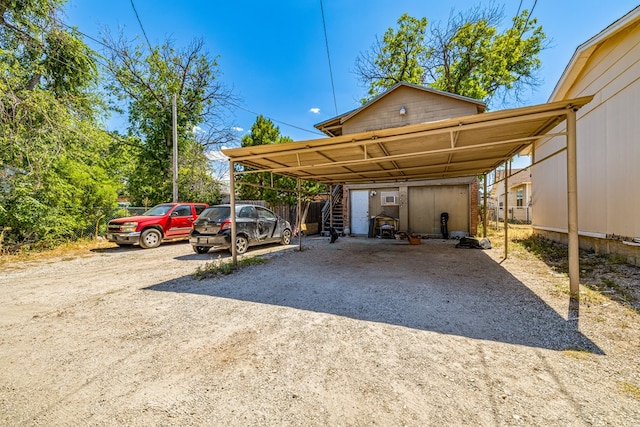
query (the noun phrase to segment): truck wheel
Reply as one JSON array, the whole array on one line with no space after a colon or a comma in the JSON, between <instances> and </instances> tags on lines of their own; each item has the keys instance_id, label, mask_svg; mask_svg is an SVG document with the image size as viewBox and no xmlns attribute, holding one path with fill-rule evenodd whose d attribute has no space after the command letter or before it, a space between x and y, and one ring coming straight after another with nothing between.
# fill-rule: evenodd
<instances>
[{"instance_id":1,"label":"truck wheel","mask_svg":"<svg viewBox=\"0 0 640 427\"><path fill-rule=\"evenodd\" d=\"M195 246L194 244L193 249L194 251L199 254L204 254L208 252L210 248L209 247L199 246Z\"/></svg>"},{"instance_id":2,"label":"truck wheel","mask_svg":"<svg viewBox=\"0 0 640 427\"><path fill-rule=\"evenodd\" d=\"M287 229L285 229L282 234L281 239L281 244L284 245L289 245L291 241L291 234L292 236L291 230Z\"/></svg>"},{"instance_id":3,"label":"truck wheel","mask_svg":"<svg viewBox=\"0 0 640 427\"><path fill-rule=\"evenodd\" d=\"M146 249L159 247L162 239L161 233L157 230L152 228L146 230L142 232L140 239L140 246Z\"/></svg>"},{"instance_id":4,"label":"truck wheel","mask_svg":"<svg viewBox=\"0 0 640 427\"><path fill-rule=\"evenodd\" d=\"M248 247L248 240L243 236L237 236L236 239L236 250L237 254L243 254L247 251Z\"/></svg>"}]
</instances>

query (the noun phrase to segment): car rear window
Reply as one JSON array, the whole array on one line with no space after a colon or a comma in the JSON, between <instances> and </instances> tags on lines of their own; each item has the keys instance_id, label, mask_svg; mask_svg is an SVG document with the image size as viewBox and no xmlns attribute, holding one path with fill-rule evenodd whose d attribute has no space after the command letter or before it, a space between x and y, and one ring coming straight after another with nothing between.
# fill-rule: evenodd
<instances>
[{"instance_id":1,"label":"car rear window","mask_svg":"<svg viewBox=\"0 0 640 427\"><path fill-rule=\"evenodd\" d=\"M222 206L220 207L210 207L206 209L200 214L200 218L204 218L210 221L222 221L230 217L230 207L226 206Z\"/></svg>"}]
</instances>

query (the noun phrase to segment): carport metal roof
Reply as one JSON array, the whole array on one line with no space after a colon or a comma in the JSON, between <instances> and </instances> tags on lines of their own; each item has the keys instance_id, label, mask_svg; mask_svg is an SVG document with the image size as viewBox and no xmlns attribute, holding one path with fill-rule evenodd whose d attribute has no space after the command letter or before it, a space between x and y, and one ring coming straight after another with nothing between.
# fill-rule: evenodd
<instances>
[{"instance_id":1,"label":"carport metal roof","mask_svg":"<svg viewBox=\"0 0 640 427\"><path fill-rule=\"evenodd\" d=\"M241 164L253 170L235 174L269 172L328 184L344 183L391 182L459 177L488 173L528 147L536 140L546 136L554 136L548 133L559 123L566 119L568 110L577 110L590 101L593 97L583 97L574 99L526 107L453 118L439 121L364 132L329 138L221 150L232 162Z\"/></svg>"},{"instance_id":2,"label":"carport metal roof","mask_svg":"<svg viewBox=\"0 0 640 427\"><path fill-rule=\"evenodd\" d=\"M330 184L342 183L393 182L459 177L486 174L524 150L531 147L536 140L565 134L567 157L568 251L570 290L571 298L579 298L579 247L577 203L576 111L592 100L593 96L572 99L513 109L453 118L439 121L344 135L331 138L221 150L229 158L231 206L235 206L235 174L270 172L301 179ZM550 133L557 125L566 120L566 132L554 134ZM236 162L253 170L233 173ZM236 218L232 218L231 236L236 236ZM233 263L237 263L236 245L232 245Z\"/></svg>"}]
</instances>

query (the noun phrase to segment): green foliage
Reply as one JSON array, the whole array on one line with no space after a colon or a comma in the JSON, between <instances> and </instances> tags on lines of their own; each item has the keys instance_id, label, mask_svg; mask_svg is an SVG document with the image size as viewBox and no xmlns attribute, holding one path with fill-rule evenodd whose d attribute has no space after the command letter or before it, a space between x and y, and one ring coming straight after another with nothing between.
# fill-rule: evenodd
<instances>
[{"instance_id":1,"label":"green foliage","mask_svg":"<svg viewBox=\"0 0 640 427\"><path fill-rule=\"evenodd\" d=\"M119 176L108 171L113 159L110 152L110 139L98 126L96 117L103 114L103 106L96 96L97 70L92 52L78 37L76 31L65 31L58 26L57 15L62 1L50 0L20 0L0 3L0 105L0 223L4 228L4 241L14 245L50 246L80 236L115 204Z\"/></svg>"},{"instance_id":2,"label":"green foliage","mask_svg":"<svg viewBox=\"0 0 640 427\"><path fill-rule=\"evenodd\" d=\"M203 52L204 46L202 41L196 41L183 50L179 50L169 41L148 51L146 45L133 45L121 38L116 40L107 35L105 41L109 48L104 52L108 59L109 91L115 95L114 105L125 103L129 119L129 133L139 141L139 148L135 155L135 168L130 170L127 182L126 192L133 204L141 204L144 199L151 205L172 199L173 177L173 149L172 98L176 94L177 125L179 162L178 191L181 200L204 201L214 202L220 199L220 185L212 177L211 168L205 154L205 148L226 141L227 134L210 130L205 141L195 141L194 128L206 122L217 120L231 96L217 81L217 58L211 59Z\"/></svg>"},{"instance_id":3,"label":"green foliage","mask_svg":"<svg viewBox=\"0 0 640 427\"><path fill-rule=\"evenodd\" d=\"M428 62L429 74L432 79L431 86L438 89L481 100L490 101L501 89L504 93L513 89L522 90L524 84L535 85L535 72L542 66L538 55L544 46L545 35L535 19L530 17L529 11L525 10L512 19L512 26L500 34L497 27L502 17L494 13L483 14L477 13L469 17L459 16L455 28L448 32L434 31L432 41L434 46L431 51L431 57Z\"/></svg>"},{"instance_id":4,"label":"green foliage","mask_svg":"<svg viewBox=\"0 0 640 427\"><path fill-rule=\"evenodd\" d=\"M361 81L369 85L368 97L362 100L363 104L400 82L406 82L421 85L424 72L422 64L426 58L427 50L424 44L425 31L427 26L427 18L416 19L405 13L397 21L398 29L389 28L385 33L381 42L374 46L373 56L360 55L357 60L356 65Z\"/></svg>"},{"instance_id":5,"label":"green foliage","mask_svg":"<svg viewBox=\"0 0 640 427\"><path fill-rule=\"evenodd\" d=\"M208 278L213 278L231 274L235 271L254 265L259 265L268 262L268 259L257 257L247 257L245 256L238 259L237 267L232 264L230 259L223 260L221 256L218 256L218 259L207 263L203 266L199 266L192 276L196 279L201 280Z\"/></svg>"},{"instance_id":6,"label":"green foliage","mask_svg":"<svg viewBox=\"0 0 640 427\"><path fill-rule=\"evenodd\" d=\"M526 90L537 85L536 73L542 64L538 56L544 47L546 36L529 11L525 10L513 18L511 26L503 31L499 30L504 16L503 9L492 5L485 8L477 6L464 13L452 14L444 27L440 23L427 28L427 18L417 19L404 13L397 22L398 29L389 28L381 41L377 40L369 51L359 55L356 61L356 73L363 85L368 87L368 97L363 100L363 104L401 81L417 84L425 84L433 88L489 102L497 97L505 102L511 97L518 101L521 94Z\"/></svg>"}]
</instances>

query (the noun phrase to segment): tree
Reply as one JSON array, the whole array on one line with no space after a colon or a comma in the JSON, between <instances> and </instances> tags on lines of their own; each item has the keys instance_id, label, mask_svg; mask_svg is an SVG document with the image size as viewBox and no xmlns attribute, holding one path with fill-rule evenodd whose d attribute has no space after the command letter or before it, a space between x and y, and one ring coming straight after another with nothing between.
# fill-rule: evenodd
<instances>
[{"instance_id":1,"label":"tree","mask_svg":"<svg viewBox=\"0 0 640 427\"><path fill-rule=\"evenodd\" d=\"M525 92L539 84L536 74L541 65L538 55L545 46L546 36L529 11L525 10L515 16L510 27L501 33L498 29L504 18L504 8L495 6L484 8L478 6L463 13L451 14L445 26L437 23L428 28L416 25L407 25L417 21L405 14L400 18L398 31L388 30L382 43L377 42L370 51L360 57L370 58L369 62L375 64L378 74L361 72L362 66L355 69L362 82L369 85L370 99L408 74L399 74L396 70L407 64L412 64L409 83L421 83L437 89L485 101L490 104L496 99L505 104L512 100L518 103ZM410 62L401 56L396 56L395 68L379 66L383 63L381 53L392 50L400 41L413 42L412 48L404 50L412 53L414 61ZM413 76L420 74L419 79Z\"/></svg>"},{"instance_id":2,"label":"tree","mask_svg":"<svg viewBox=\"0 0 640 427\"><path fill-rule=\"evenodd\" d=\"M224 111L234 99L230 91L217 81L218 69L217 59L205 55L203 40L196 40L182 50L177 49L170 40L159 46L151 47L150 52L145 45L136 45L121 36L116 40L107 32L104 39L109 79L108 89L117 96L112 101L113 108L126 110L129 120L129 134L139 139L141 145L137 160L137 166L128 179L127 192L133 202L140 203L146 199L153 203L164 202L172 197L172 96L176 94L178 115L177 122L179 161L179 193L182 199L186 197L197 197L200 201L216 202L219 197L219 184L214 180L205 155L206 150L234 140L229 126L224 124ZM203 135L196 139L194 128L203 129ZM197 178L198 183L190 182L186 177Z\"/></svg>"},{"instance_id":3,"label":"tree","mask_svg":"<svg viewBox=\"0 0 640 427\"><path fill-rule=\"evenodd\" d=\"M500 34L497 29L504 17L503 9L496 7L485 9L477 7L464 14L458 14L451 17L446 27L434 26L431 30L429 39L430 51L425 67L427 79L434 88L489 102L499 94L501 102L507 102L512 97L517 103L525 91L540 84L534 74L542 66L538 55L544 47L545 34L535 18L532 18L529 11L525 10L512 19L512 26Z\"/></svg>"},{"instance_id":4,"label":"tree","mask_svg":"<svg viewBox=\"0 0 640 427\"><path fill-rule=\"evenodd\" d=\"M297 203L297 179L267 172L255 172L240 175L238 179L238 197L245 200L264 200L272 205L284 204L291 205ZM243 137L241 143L242 147L292 142L291 137L281 136L279 128L270 120L259 114L251 128L251 132ZM323 185L307 181L301 182L303 197L306 201L325 189ZM251 171L238 165L238 171Z\"/></svg>"},{"instance_id":5,"label":"tree","mask_svg":"<svg viewBox=\"0 0 640 427\"><path fill-rule=\"evenodd\" d=\"M93 52L83 43L75 30L63 28L58 17L63 0L20 0L0 3L0 163L2 167L2 190L0 194L0 223L11 229L4 239L17 243L29 242L45 245L80 236L115 202L117 182L106 169L110 140L99 127L96 120L104 111L96 91L98 76Z\"/></svg>"},{"instance_id":6,"label":"tree","mask_svg":"<svg viewBox=\"0 0 640 427\"><path fill-rule=\"evenodd\" d=\"M417 84L421 84L423 79L424 71L422 64L426 59L427 50L424 44L425 31L427 26L427 18L417 19L405 13L397 20L398 28L397 32L390 28L385 32L382 41L377 39L371 50L357 57L355 72L362 84L369 85L368 97L362 100L363 104L401 81Z\"/></svg>"}]
</instances>

